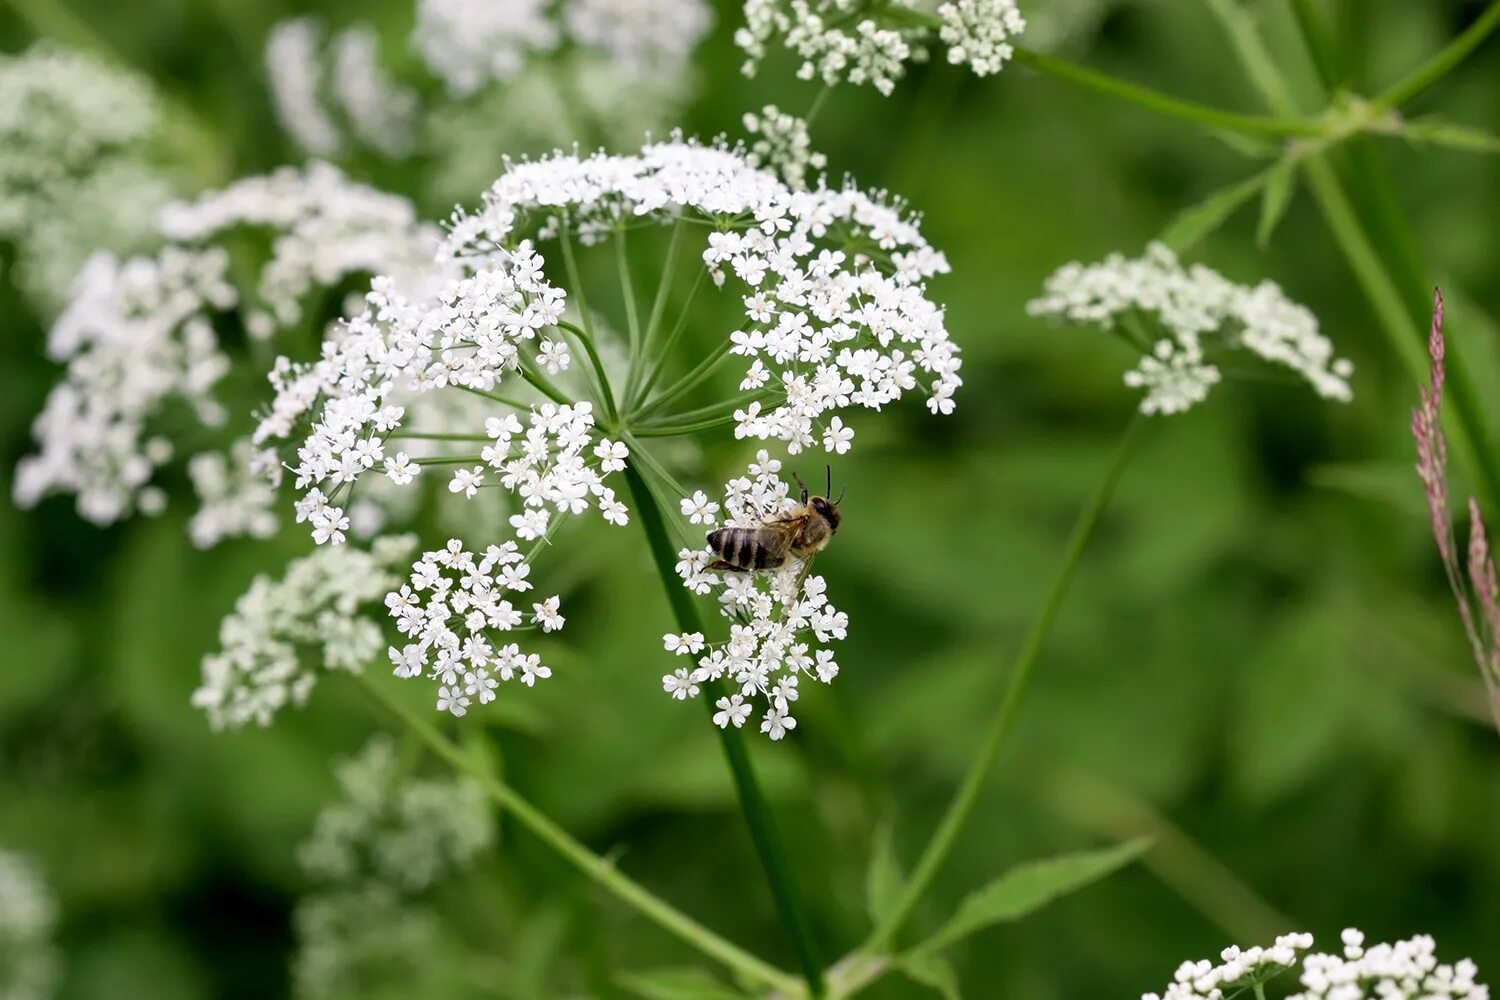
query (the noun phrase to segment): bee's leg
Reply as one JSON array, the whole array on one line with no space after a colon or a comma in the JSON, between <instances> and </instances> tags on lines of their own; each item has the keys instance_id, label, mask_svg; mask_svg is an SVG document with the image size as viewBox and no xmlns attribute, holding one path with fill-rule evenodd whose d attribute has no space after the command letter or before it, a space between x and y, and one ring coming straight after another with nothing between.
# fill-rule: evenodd
<instances>
[{"instance_id":1,"label":"bee's leg","mask_svg":"<svg viewBox=\"0 0 1500 1000\"><path fill-rule=\"evenodd\" d=\"M710 571L752 573L750 569L730 563L724 560L717 560L709 565L705 568Z\"/></svg>"}]
</instances>

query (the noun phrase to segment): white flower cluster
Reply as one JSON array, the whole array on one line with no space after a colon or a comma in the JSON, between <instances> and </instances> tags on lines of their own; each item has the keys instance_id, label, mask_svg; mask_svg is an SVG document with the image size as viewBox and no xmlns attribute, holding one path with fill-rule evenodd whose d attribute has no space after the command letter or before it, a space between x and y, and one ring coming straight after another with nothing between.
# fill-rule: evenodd
<instances>
[{"instance_id":1,"label":"white flower cluster","mask_svg":"<svg viewBox=\"0 0 1500 1000\"><path fill-rule=\"evenodd\" d=\"M1288 1000L1362 1000L1367 997L1382 1000L1436 1000L1440 998L1467 998L1471 1000L1489 1000L1489 987L1477 982L1478 969L1473 961L1465 959L1453 965L1440 964L1435 957L1436 944L1430 936L1421 935L1391 944L1364 945L1364 935L1354 928L1343 931L1343 955L1310 955L1304 960L1300 982L1305 989Z\"/></svg>"},{"instance_id":2,"label":"white flower cluster","mask_svg":"<svg viewBox=\"0 0 1500 1000\"><path fill-rule=\"evenodd\" d=\"M1271 947L1256 946L1243 950L1236 946L1226 947L1220 954L1220 960L1217 964L1207 959L1182 963L1174 974L1174 981L1163 994L1150 993L1143 995L1142 1000L1221 1000L1262 983L1294 967L1302 954L1315 944L1312 935L1304 933L1292 933L1278 937Z\"/></svg>"},{"instance_id":3,"label":"white flower cluster","mask_svg":"<svg viewBox=\"0 0 1500 1000\"><path fill-rule=\"evenodd\" d=\"M746 53L745 74L754 75L773 41L778 41L802 60L797 75L804 80L820 79L829 86L845 81L873 86L888 96L905 73L905 63L926 61L927 45L935 25L939 39L950 47L949 62L968 65L981 76L997 72L1012 55L1010 40L1026 28L1013 0L958 0L940 5L935 18L929 8L899 1L865 6L853 0L745 0L746 25L735 32L736 43Z\"/></svg>"},{"instance_id":4,"label":"white flower cluster","mask_svg":"<svg viewBox=\"0 0 1500 1000\"><path fill-rule=\"evenodd\" d=\"M1184 270L1169 247L1151 243L1142 259L1131 260L1116 254L1095 265L1066 264L1047 279L1044 295L1028 304L1031 315L1061 317L1073 323L1094 324L1132 336L1144 336L1142 360L1125 377L1126 385L1146 390L1141 412L1170 414L1184 411L1203 400L1222 375L1212 351L1244 351L1301 375L1324 399L1350 400L1351 362L1334 356L1332 343L1319 332L1317 320L1307 309L1287 299L1277 284L1267 281L1253 287L1235 284L1202 264ZM1161 332L1135 333L1144 321L1156 324Z\"/></svg>"},{"instance_id":5,"label":"white flower cluster","mask_svg":"<svg viewBox=\"0 0 1500 1000\"><path fill-rule=\"evenodd\" d=\"M528 687L552 674L537 654L523 653L516 643L496 644L493 633L509 633L530 625L552 633L565 625L557 595L532 604L529 615L516 606L508 596L531 590L529 561L512 542L491 546L478 558L454 538L443 549L426 552L412 567L410 582L387 594L385 603L400 632L414 641L387 650L396 675L403 678L427 677L438 682L437 709L462 717L475 698L482 705L494 700L499 682L517 679Z\"/></svg>"},{"instance_id":6,"label":"white flower cluster","mask_svg":"<svg viewBox=\"0 0 1500 1000\"><path fill-rule=\"evenodd\" d=\"M242 226L268 231L271 250L242 319L249 335L263 339L302 320L303 300L314 287L336 287L351 274L369 272L405 274L424 268L436 243L436 231L418 224L409 202L355 184L328 164L313 163L304 170L287 169L237 182L226 189L163 209L159 231L173 242L151 257L96 256L78 278L73 299L49 331L49 353L68 367L32 428L40 451L19 464L14 487L17 502L27 507L52 492L76 494L79 514L96 523L111 523L139 509L152 513L165 501L150 483L154 471L174 454L173 444L155 431L155 422L169 405L184 401L203 425L216 428L226 418L212 391L233 362L215 334L214 320L240 302L242 295L229 283L229 256L223 245ZM262 502L254 495L231 499L222 489L233 484L254 491L245 476L215 477L202 465L200 481L215 488L199 537L214 540L235 527L261 526L260 516L248 513ZM226 503L244 505L245 517L223 520Z\"/></svg>"},{"instance_id":7,"label":"white flower cluster","mask_svg":"<svg viewBox=\"0 0 1500 1000\"><path fill-rule=\"evenodd\" d=\"M1472 961L1464 960L1452 965L1438 963L1434 940L1425 934L1392 944L1365 946L1362 932L1349 928L1342 933L1343 954L1308 953L1314 944L1311 934L1282 935L1271 948L1225 949L1218 965L1207 960L1183 963L1164 994L1146 993L1142 1000L1220 1000L1239 995L1281 974L1297 968L1302 991L1289 996L1289 1000L1437 1000L1441 998L1489 999L1489 988L1477 982L1478 969Z\"/></svg>"},{"instance_id":8,"label":"white flower cluster","mask_svg":"<svg viewBox=\"0 0 1500 1000\"><path fill-rule=\"evenodd\" d=\"M830 684L840 671L833 652L823 644L846 638L848 617L828 602L824 577L809 575L807 563L792 558L781 568L763 573L715 572L706 568L717 557L708 549L681 549L677 569L687 588L699 595L717 591L721 614L732 623L727 641L709 644L703 634L664 635L664 649L677 655L696 657L696 666L679 668L663 677L663 690L678 700L698 697L701 685L727 678L734 692L716 700L714 721L720 728L744 726L759 698L767 706L760 720L760 731L778 741L798 724L792 712L802 678ZM762 450L746 475L726 483L723 505L724 519L714 526L720 507L701 494L682 504L692 523L715 527L756 526L795 504L779 474L782 464Z\"/></svg>"},{"instance_id":9,"label":"white flower cluster","mask_svg":"<svg viewBox=\"0 0 1500 1000\"><path fill-rule=\"evenodd\" d=\"M346 997L351 983L378 981L383 988L418 997L442 991L423 970L444 963L444 948L451 946L435 913L421 902L420 893L472 862L495 843L494 819L477 785L470 781L442 781L405 777L404 765L391 739L380 735L334 769L343 797L320 812L312 836L300 847L299 858L308 874L332 884L298 903L293 920L298 944L292 970L296 996L307 999Z\"/></svg>"},{"instance_id":10,"label":"white flower cluster","mask_svg":"<svg viewBox=\"0 0 1500 1000\"><path fill-rule=\"evenodd\" d=\"M714 223L701 259L720 284L731 271L744 286L745 326L731 334L731 353L747 360L741 390L764 390L765 403L754 400L738 413L737 437L783 440L794 454L822 439L831 452L832 412L852 405L878 409L921 385L934 412L950 413L961 380L959 350L948 337L942 308L926 296L925 280L949 269L946 259L929 245L902 210L850 187L794 191L770 172L751 165L742 150L675 140L646 146L638 156L557 154L542 160L512 164L488 192L479 214L455 216L443 253L471 265L505 253L532 232L545 239L566 225L586 242L601 242L619 225L653 216L665 223L696 216ZM841 419L832 440L847 444Z\"/></svg>"},{"instance_id":11,"label":"white flower cluster","mask_svg":"<svg viewBox=\"0 0 1500 1000\"><path fill-rule=\"evenodd\" d=\"M403 299L385 278L376 279L367 298L368 308L325 344L324 357L312 367L281 364L273 375L277 396L253 438L258 445L291 436L302 416L312 413L312 426L299 445L293 471L304 496L297 503L298 521L309 521L316 542L341 542L350 523L341 499L362 474L379 466L391 483L405 486L419 473L422 463L387 443L401 436L407 408L397 400L450 387L486 393L526 364L557 373L571 364L565 345L540 333L558 323L567 301L562 291L546 283L541 257L524 241L515 251L492 255L481 268L448 282L433 303ZM592 404L558 405L550 402L531 409L524 426L513 411L486 420L480 465L464 463L451 478L449 490L473 498L483 486L497 485L521 497L524 510L509 519L519 538L531 540L544 535L550 510L578 514L596 505L610 523L625 524L629 515L603 478L623 468L625 446L595 437ZM527 344L541 340L531 357Z\"/></svg>"},{"instance_id":12,"label":"white flower cluster","mask_svg":"<svg viewBox=\"0 0 1500 1000\"><path fill-rule=\"evenodd\" d=\"M16 56L0 55L0 237L15 241L19 284L49 314L63 303L80 266L97 250L132 251L150 242L155 209L171 195L167 178L146 160L159 128L159 111L149 83L104 64L92 56L41 43Z\"/></svg>"},{"instance_id":13,"label":"white flower cluster","mask_svg":"<svg viewBox=\"0 0 1500 1000\"><path fill-rule=\"evenodd\" d=\"M325 41L323 25L311 17L299 17L278 22L267 37L265 59L277 118L283 130L305 153L326 157L336 155L353 141L394 159L411 153L417 106L416 92L396 82L380 62L378 36L370 25L358 24L336 32Z\"/></svg>"},{"instance_id":14,"label":"white flower cluster","mask_svg":"<svg viewBox=\"0 0 1500 1000\"><path fill-rule=\"evenodd\" d=\"M1010 40L1025 31L1026 23L1013 0L954 0L939 6L937 13L942 20L939 37L948 47L948 61L954 65L967 64L977 76L985 76L997 73L1014 54Z\"/></svg>"},{"instance_id":15,"label":"white flower cluster","mask_svg":"<svg viewBox=\"0 0 1500 1000\"><path fill-rule=\"evenodd\" d=\"M56 905L49 887L31 860L17 853L0 850L0 996L8 1000L46 1000L54 995L59 977L59 962L52 938L57 917Z\"/></svg>"},{"instance_id":16,"label":"white flower cluster","mask_svg":"<svg viewBox=\"0 0 1500 1000\"><path fill-rule=\"evenodd\" d=\"M206 711L214 729L241 727L252 721L265 727L284 706L304 704L318 678L317 666L358 672L375 659L384 643L379 621L372 613L381 599L401 582L401 575L417 545L411 536L394 536L378 539L368 552L349 547L325 548L290 563L282 580L259 576L220 625L220 650L202 661L202 683L192 696L193 705Z\"/></svg>"},{"instance_id":17,"label":"white flower cluster","mask_svg":"<svg viewBox=\"0 0 1500 1000\"><path fill-rule=\"evenodd\" d=\"M444 781L404 777L394 742L387 736L375 736L354 756L339 762L334 768L341 799L324 807L318 815L311 837L299 847L299 862L309 874L331 882L350 884L372 880L412 894L427 889L451 870L464 866L494 842L493 816L478 785L468 780Z\"/></svg>"},{"instance_id":18,"label":"white flower cluster","mask_svg":"<svg viewBox=\"0 0 1500 1000\"><path fill-rule=\"evenodd\" d=\"M417 20L411 42L430 70L444 80L451 94L470 96L492 81L508 81L521 75L537 54L554 52L567 43L607 64L617 85L626 84L634 77L684 77L691 54L713 23L710 8L701 0L573 0L553 6L542 0L419 0Z\"/></svg>"},{"instance_id":19,"label":"white flower cluster","mask_svg":"<svg viewBox=\"0 0 1500 1000\"><path fill-rule=\"evenodd\" d=\"M227 451L206 451L192 456L187 463L187 473L201 504L189 522L189 535L198 548L210 548L227 538L244 537L268 539L276 533L280 522L273 509L277 498L276 478L265 474L266 457L255 449L247 439L240 439Z\"/></svg>"},{"instance_id":20,"label":"white flower cluster","mask_svg":"<svg viewBox=\"0 0 1500 1000\"><path fill-rule=\"evenodd\" d=\"M562 8L563 23L571 40L581 46L598 50L626 75L665 71L676 72L690 60L693 51L712 26L712 12L701 0L570 0Z\"/></svg>"},{"instance_id":21,"label":"white flower cluster","mask_svg":"<svg viewBox=\"0 0 1500 1000\"><path fill-rule=\"evenodd\" d=\"M760 113L746 113L743 117L743 124L747 132L756 137L748 148L746 159L753 166L776 170L793 190L804 190L807 186L808 171L822 171L827 164L826 156L812 149L808 126L805 120L781 111L773 105L767 105Z\"/></svg>"},{"instance_id":22,"label":"white flower cluster","mask_svg":"<svg viewBox=\"0 0 1500 1000\"><path fill-rule=\"evenodd\" d=\"M412 35L413 46L432 72L443 79L452 93L462 96L472 94L492 80L506 80L518 74L532 53L553 50L560 42L560 31L549 15L547 0L418 0L417 22Z\"/></svg>"}]
</instances>

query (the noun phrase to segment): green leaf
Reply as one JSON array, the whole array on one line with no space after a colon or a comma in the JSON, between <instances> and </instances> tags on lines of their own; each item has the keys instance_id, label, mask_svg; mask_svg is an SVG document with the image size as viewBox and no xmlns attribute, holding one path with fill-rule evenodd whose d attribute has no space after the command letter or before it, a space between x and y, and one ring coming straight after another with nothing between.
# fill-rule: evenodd
<instances>
[{"instance_id":1,"label":"green leaf","mask_svg":"<svg viewBox=\"0 0 1500 1000\"><path fill-rule=\"evenodd\" d=\"M1262 195L1261 212L1257 230L1257 244L1263 248L1267 246L1274 231L1284 215L1293 193L1298 161L1288 156L1271 168Z\"/></svg>"},{"instance_id":2,"label":"green leaf","mask_svg":"<svg viewBox=\"0 0 1500 1000\"><path fill-rule=\"evenodd\" d=\"M946 1000L962 1000L957 973L947 959L939 955L930 953L921 953L903 957L897 965L901 972L914 981L930 988L942 996Z\"/></svg>"},{"instance_id":3,"label":"green leaf","mask_svg":"<svg viewBox=\"0 0 1500 1000\"><path fill-rule=\"evenodd\" d=\"M1431 118L1425 118L1404 122L1399 133L1411 141L1444 146L1465 151L1485 153L1500 153L1500 137L1479 129Z\"/></svg>"},{"instance_id":4,"label":"green leaf","mask_svg":"<svg viewBox=\"0 0 1500 1000\"><path fill-rule=\"evenodd\" d=\"M1267 182L1271 174L1276 168L1272 167L1236 184L1215 191L1203 200L1179 213L1160 235L1159 240L1178 253L1182 253L1223 225L1234 212L1258 192Z\"/></svg>"},{"instance_id":5,"label":"green leaf","mask_svg":"<svg viewBox=\"0 0 1500 1000\"><path fill-rule=\"evenodd\" d=\"M1366 462L1332 463L1315 466L1308 473L1307 478L1310 486L1337 491L1362 500L1378 502L1413 516L1425 518L1428 512L1420 481L1414 473L1410 462L1391 462L1370 461Z\"/></svg>"},{"instance_id":6,"label":"green leaf","mask_svg":"<svg viewBox=\"0 0 1500 1000\"><path fill-rule=\"evenodd\" d=\"M954 916L930 938L912 950L914 954L934 951L948 946L977 931L994 924L1023 918L1055 900L1104 877L1132 862L1150 846L1150 838L1137 838L1110 848L1078 852L1018 866L970 895L962 902Z\"/></svg>"},{"instance_id":7,"label":"green leaf","mask_svg":"<svg viewBox=\"0 0 1500 1000\"><path fill-rule=\"evenodd\" d=\"M876 830L872 847L872 854L866 876L866 910L873 924L880 924L896 905L904 880L904 876L895 853L892 825L883 822Z\"/></svg>"},{"instance_id":8,"label":"green leaf","mask_svg":"<svg viewBox=\"0 0 1500 1000\"><path fill-rule=\"evenodd\" d=\"M722 983L704 970L695 968L668 968L639 972L623 972L615 978L623 989L646 1000L745 1000L745 995Z\"/></svg>"}]
</instances>

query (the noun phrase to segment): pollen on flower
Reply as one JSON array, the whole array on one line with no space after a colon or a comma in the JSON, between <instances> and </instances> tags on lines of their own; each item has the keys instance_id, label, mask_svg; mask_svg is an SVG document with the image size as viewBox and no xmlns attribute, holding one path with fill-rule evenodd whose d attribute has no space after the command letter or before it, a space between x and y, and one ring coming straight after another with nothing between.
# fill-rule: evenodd
<instances>
[{"instance_id":1,"label":"pollen on flower","mask_svg":"<svg viewBox=\"0 0 1500 1000\"><path fill-rule=\"evenodd\" d=\"M809 574L805 563L794 558L778 569L762 573L719 573L706 569L715 556L707 550L683 550L677 568L685 587L697 594L718 593L720 613L729 623L728 639L714 643L697 634L663 637L667 652L698 657L696 669L678 668L662 678L665 691L678 701L698 697L702 684L726 679L734 693L717 701L713 722L721 728L744 725L758 700L765 705L759 730L773 740L781 740L798 725L792 710L800 695L799 684L803 678L829 684L838 673L838 665L827 643L846 638L848 617L827 601L825 578ZM753 527L793 504L789 485L779 478L780 462L761 450L746 476L732 480L725 486L723 526Z\"/></svg>"},{"instance_id":2,"label":"pollen on flower","mask_svg":"<svg viewBox=\"0 0 1500 1000\"><path fill-rule=\"evenodd\" d=\"M1146 390L1140 409L1145 414L1181 413L1205 399L1222 377L1216 358L1223 354L1242 351L1302 376L1322 398L1349 401L1352 364L1335 356L1332 343L1320 333L1316 318L1305 308L1287 299L1276 284L1267 280L1253 287L1236 284L1201 264L1184 269L1168 247L1152 243L1141 258L1132 261L1116 253L1097 265L1067 264L1047 279L1044 295L1028 304L1031 315L1057 317L1072 323L1097 325L1123 334L1142 353L1138 365L1124 376L1127 386Z\"/></svg>"}]
</instances>

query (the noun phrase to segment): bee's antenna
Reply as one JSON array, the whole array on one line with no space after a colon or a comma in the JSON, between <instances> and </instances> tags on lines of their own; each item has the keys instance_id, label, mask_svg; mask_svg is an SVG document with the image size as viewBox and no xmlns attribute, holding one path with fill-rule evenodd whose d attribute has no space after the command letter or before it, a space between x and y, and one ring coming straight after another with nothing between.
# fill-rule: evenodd
<instances>
[{"instance_id":1,"label":"bee's antenna","mask_svg":"<svg viewBox=\"0 0 1500 1000\"><path fill-rule=\"evenodd\" d=\"M841 505L845 495L847 491L847 486L841 490L838 499L834 503L835 507Z\"/></svg>"},{"instance_id":2,"label":"bee's antenna","mask_svg":"<svg viewBox=\"0 0 1500 1000\"><path fill-rule=\"evenodd\" d=\"M801 498L804 503L806 502L808 495L808 489L805 483L800 478L797 473L793 470L792 475L794 479L799 486L801 491Z\"/></svg>"},{"instance_id":3,"label":"bee's antenna","mask_svg":"<svg viewBox=\"0 0 1500 1000\"><path fill-rule=\"evenodd\" d=\"M826 471L827 481L825 496L831 496L832 491L831 488L831 464L826 466Z\"/></svg>"}]
</instances>

